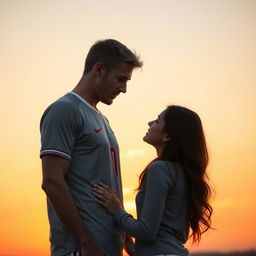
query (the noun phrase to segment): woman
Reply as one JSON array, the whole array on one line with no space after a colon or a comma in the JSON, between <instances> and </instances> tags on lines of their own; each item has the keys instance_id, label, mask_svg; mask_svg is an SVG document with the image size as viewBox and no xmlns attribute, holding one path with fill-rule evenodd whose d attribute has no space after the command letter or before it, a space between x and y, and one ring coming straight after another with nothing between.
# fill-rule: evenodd
<instances>
[{"instance_id":1,"label":"woman","mask_svg":"<svg viewBox=\"0 0 256 256\"><path fill-rule=\"evenodd\" d=\"M207 179L206 169L208 161L208 155L201 121L198 115L194 112L186 108L179 106L168 106L158 117L155 121L149 122L149 129L143 140L155 147L157 154L157 158L150 163L140 175L139 180L139 191L136 197L136 202L138 221L123 210L120 202L111 189L107 186L101 183L94 186L94 193L96 201L105 207L108 212L113 215L115 221L130 235L136 238L135 243L135 256L164 255L177 255L184 256L188 255L188 251L183 245L188 239L190 229L193 243L199 243L202 234L211 227L211 222L212 208L209 203L209 199L211 192Z\"/></svg>"}]
</instances>

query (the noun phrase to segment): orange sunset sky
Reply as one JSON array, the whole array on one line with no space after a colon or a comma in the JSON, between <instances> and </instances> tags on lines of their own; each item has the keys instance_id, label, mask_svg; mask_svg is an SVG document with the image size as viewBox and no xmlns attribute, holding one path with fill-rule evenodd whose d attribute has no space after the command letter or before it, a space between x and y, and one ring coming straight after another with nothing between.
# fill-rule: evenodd
<instances>
[{"instance_id":1,"label":"orange sunset sky","mask_svg":"<svg viewBox=\"0 0 256 256\"><path fill-rule=\"evenodd\" d=\"M116 134L120 146L125 205L128 212L135 214L134 193L140 171L155 155L153 148L142 141L148 122L153 119L169 104L179 104L190 108L197 112L202 119L209 148L210 160L208 171L215 194L212 202L214 208L213 225L216 230L207 233L198 247L187 245L192 251L226 251L256 249L256 163L255 159L256 145L256 0L193 0L123 1L119 0L99 1L75 0L0 0L0 29L1 33L0 52L1 117L0 206L0 256L49 256L48 224L44 194L41 189L41 163L39 157L40 143L39 122L44 109L53 101L72 89L80 79L83 69L84 59L90 46L98 39L115 38L140 54L144 64L143 71L137 70L128 84L128 92L119 96L112 106L98 105L99 109L107 116Z\"/></svg>"}]
</instances>

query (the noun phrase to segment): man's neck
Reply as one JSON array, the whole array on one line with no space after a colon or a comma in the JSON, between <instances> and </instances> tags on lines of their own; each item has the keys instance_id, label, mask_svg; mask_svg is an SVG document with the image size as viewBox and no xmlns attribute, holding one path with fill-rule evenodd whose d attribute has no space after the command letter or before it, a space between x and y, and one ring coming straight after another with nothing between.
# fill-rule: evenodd
<instances>
[{"instance_id":1,"label":"man's neck","mask_svg":"<svg viewBox=\"0 0 256 256\"><path fill-rule=\"evenodd\" d=\"M77 94L84 99L91 105L95 108L97 109L96 107L99 101L98 101L95 99L93 89L90 82L88 81L90 80L83 76L76 86L72 91L73 92Z\"/></svg>"}]
</instances>

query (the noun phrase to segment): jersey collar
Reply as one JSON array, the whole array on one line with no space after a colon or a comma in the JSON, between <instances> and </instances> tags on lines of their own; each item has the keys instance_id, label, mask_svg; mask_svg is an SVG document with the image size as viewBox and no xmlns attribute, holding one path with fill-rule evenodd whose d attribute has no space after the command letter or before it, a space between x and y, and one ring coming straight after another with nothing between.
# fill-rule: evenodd
<instances>
[{"instance_id":1,"label":"jersey collar","mask_svg":"<svg viewBox=\"0 0 256 256\"><path fill-rule=\"evenodd\" d=\"M90 108L94 110L95 111L100 114L100 111L95 108L87 101L79 95L77 93L73 92L68 92L71 94L75 96Z\"/></svg>"}]
</instances>

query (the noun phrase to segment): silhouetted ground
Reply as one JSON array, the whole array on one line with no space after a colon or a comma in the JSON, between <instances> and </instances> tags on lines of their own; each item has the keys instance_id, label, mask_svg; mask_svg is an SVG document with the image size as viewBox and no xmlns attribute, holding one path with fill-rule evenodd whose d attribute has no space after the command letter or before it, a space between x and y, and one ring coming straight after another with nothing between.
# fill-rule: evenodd
<instances>
[{"instance_id":1,"label":"silhouetted ground","mask_svg":"<svg viewBox=\"0 0 256 256\"><path fill-rule=\"evenodd\" d=\"M223 252L206 252L190 253L189 256L256 256L256 250L249 250L245 251L239 251ZM127 256L127 255L124 251L123 256Z\"/></svg>"},{"instance_id":2,"label":"silhouetted ground","mask_svg":"<svg viewBox=\"0 0 256 256\"><path fill-rule=\"evenodd\" d=\"M191 256L256 256L256 250L251 250L249 251L240 251L224 252L226 253L222 252L206 252L194 253L190 253Z\"/></svg>"},{"instance_id":3,"label":"silhouetted ground","mask_svg":"<svg viewBox=\"0 0 256 256\"><path fill-rule=\"evenodd\" d=\"M206 252L190 253L190 255L188 256L256 256L256 250L251 250L249 251L241 251L223 252ZM0 256L17 256L13 254L4 255L6 254L0 254ZM124 251L124 256L128 256L127 255ZM48 254L44 256L49 256ZM37 255L32 255L34 256L36 256ZM30 256L32 256L31 255L27 255Z\"/></svg>"}]
</instances>

